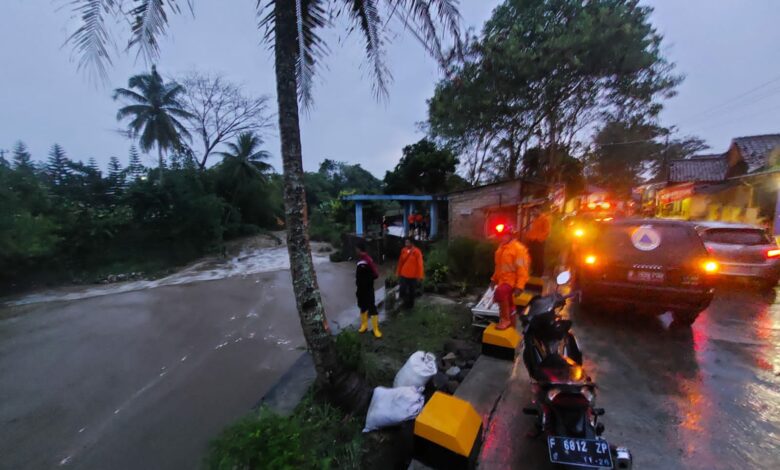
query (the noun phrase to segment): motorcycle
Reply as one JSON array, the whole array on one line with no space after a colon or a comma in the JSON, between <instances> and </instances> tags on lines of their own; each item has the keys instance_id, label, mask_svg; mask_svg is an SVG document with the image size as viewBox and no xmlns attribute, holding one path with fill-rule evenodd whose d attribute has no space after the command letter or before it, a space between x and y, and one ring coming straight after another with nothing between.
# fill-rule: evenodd
<instances>
[{"instance_id":1,"label":"motorcycle","mask_svg":"<svg viewBox=\"0 0 780 470\"><path fill-rule=\"evenodd\" d=\"M525 414L536 416L536 435L543 435L547 442L550 462L567 467L578 467L631 469L632 457L627 448L610 446L602 436L604 425L597 420L605 413L604 409L595 407L596 385L585 372L582 365L582 353L571 330L572 322L562 317L561 310L574 294L562 295L557 290L551 294L535 298L530 302L522 319L524 338L523 360L532 380L533 406L523 409ZM572 276L567 270L558 275L556 282L559 287L568 284Z\"/></svg>"}]
</instances>

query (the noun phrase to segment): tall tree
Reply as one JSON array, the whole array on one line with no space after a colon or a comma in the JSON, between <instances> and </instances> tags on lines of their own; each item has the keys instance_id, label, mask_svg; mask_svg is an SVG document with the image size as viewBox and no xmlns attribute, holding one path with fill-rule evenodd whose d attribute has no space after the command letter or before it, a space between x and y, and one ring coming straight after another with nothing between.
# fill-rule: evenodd
<instances>
[{"instance_id":1,"label":"tall tree","mask_svg":"<svg viewBox=\"0 0 780 470\"><path fill-rule=\"evenodd\" d=\"M22 141L18 141L15 145L13 151L13 166L15 170L30 171L34 171L34 166L32 161L32 157L26 146Z\"/></svg>"},{"instance_id":2,"label":"tall tree","mask_svg":"<svg viewBox=\"0 0 780 470\"><path fill-rule=\"evenodd\" d=\"M55 143L52 147L49 153L49 157L46 166L46 174L54 186L63 186L67 180L72 171L72 162L68 159L64 150L60 145Z\"/></svg>"},{"instance_id":3,"label":"tall tree","mask_svg":"<svg viewBox=\"0 0 780 470\"><path fill-rule=\"evenodd\" d=\"M273 42L281 152L283 163L284 195L288 248L294 292L303 332L314 361L319 382L327 389L345 389L355 384L339 362L324 310L311 256L305 208L305 198L299 118L299 99L307 106L312 100L312 79L317 63L327 48L320 35L333 17L343 16L351 23L351 29L361 32L377 95L383 96L387 94L388 72L384 59L385 30L378 0L341 0L329 2L318 0L260 0L256 2L261 25L266 29L266 39ZM453 0L384 0L388 17L395 17L421 41L428 51L443 61L441 30L450 34L458 41L459 15ZM156 57L158 50L157 38L166 31L168 13L178 11L177 1L139 0L137 6L131 12L131 46L138 46L143 54L151 60ZM103 22L93 20L104 18L106 14L122 14L123 10L116 8L114 0L76 0L77 10L82 16L83 25L72 37L71 41L83 57L90 58L99 66L106 63L106 57L98 46L83 48L91 40L100 46L105 46L108 35ZM103 7L90 16L88 5L96 3ZM357 404L341 402L352 407ZM342 399L348 394L340 393Z\"/></svg>"},{"instance_id":4,"label":"tall tree","mask_svg":"<svg viewBox=\"0 0 780 470\"><path fill-rule=\"evenodd\" d=\"M186 89L181 101L192 117L187 120L189 130L201 143L198 164L201 169L205 169L209 157L220 144L234 139L246 132L259 134L271 127L272 116L269 110L269 98L265 96L250 96L238 85L232 83L220 75L210 75L194 72L185 76L181 81Z\"/></svg>"},{"instance_id":5,"label":"tall tree","mask_svg":"<svg viewBox=\"0 0 780 470\"><path fill-rule=\"evenodd\" d=\"M639 5L637 0L507 0L494 10L480 37L473 41L464 60L452 65L452 74L439 84L429 104L429 117L432 134L459 143L465 138L470 142L492 141L493 161L503 166L498 171L507 178L516 176L524 149L535 147L544 149L553 168L558 168L556 157L584 152L586 145L581 138L597 124L608 119L624 120L639 115L656 118L661 108L660 100L671 97L682 78L672 73L673 67L662 54L662 38L649 21L653 8Z\"/></svg>"},{"instance_id":6,"label":"tall tree","mask_svg":"<svg viewBox=\"0 0 780 470\"><path fill-rule=\"evenodd\" d=\"M122 99L133 104L121 107L117 114L117 120L121 121L129 117L128 134L133 138L137 138L142 151L149 152L153 147L157 146L159 166L159 183L163 181L164 157L165 153L182 148L184 140L191 137L189 131L178 119L189 119L193 116L186 110L179 100L185 89L176 82L165 82L153 65L150 73L132 76L128 81L128 88L119 88L114 91L114 99ZM156 5L146 5L151 8Z\"/></svg>"},{"instance_id":7,"label":"tall tree","mask_svg":"<svg viewBox=\"0 0 780 470\"><path fill-rule=\"evenodd\" d=\"M107 177L108 181L109 193L113 195L120 194L124 189L126 182L126 172L122 167L119 160L116 156L111 156L109 161Z\"/></svg>"},{"instance_id":8,"label":"tall tree","mask_svg":"<svg viewBox=\"0 0 780 470\"><path fill-rule=\"evenodd\" d=\"M263 139L251 132L246 132L238 135L235 143L231 142L226 144L228 151L218 153L222 157L221 170L230 175L233 185L233 192L230 206L225 219L229 220L237 198L248 182L254 179L264 180L267 174L272 170L272 166L266 162L270 157L270 153L259 148L263 143Z\"/></svg>"},{"instance_id":9,"label":"tall tree","mask_svg":"<svg viewBox=\"0 0 780 470\"><path fill-rule=\"evenodd\" d=\"M137 148L134 145L130 147L129 156L129 164L127 168L128 177L131 181L135 181L141 178L146 172L145 168L141 161Z\"/></svg>"},{"instance_id":10,"label":"tall tree","mask_svg":"<svg viewBox=\"0 0 780 470\"><path fill-rule=\"evenodd\" d=\"M412 194L417 193L436 194L445 192L450 189L448 185L449 180L456 170L459 160L447 149L440 149L431 140L423 139L416 143L403 147L403 155L393 171L386 172L385 179L385 192L395 194Z\"/></svg>"}]
</instances>

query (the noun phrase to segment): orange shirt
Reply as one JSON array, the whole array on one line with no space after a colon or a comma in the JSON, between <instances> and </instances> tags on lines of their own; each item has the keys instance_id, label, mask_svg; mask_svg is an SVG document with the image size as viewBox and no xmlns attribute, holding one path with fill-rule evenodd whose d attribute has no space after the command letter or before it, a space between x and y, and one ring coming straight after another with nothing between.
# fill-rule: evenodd
<instances>
[{"instance_id":1,"label":"orange shirt","mask_svg":"<svg viewBox=\"0 0 780 470\"><path fill-rule=\"evenodd\" d=\"M532 222L527 235L527 239L531 241L545 241L549 237L551 229L551 224L550 215L543 213Z\"/></svg>"},{"instance_id":2,"label":"orange shirt","mask_svg":"<svg viewBox=\"0 0 780 470\"><path fill-rule=\"evenodd\" d=\"M412 246L411 248L403 247L399 259L396 274L400 277L415 279L423 279L424 277L423 255L419 248Z\"/></svg>"},{"instance_id":3,"label":"orange shirt","mask_svg":"<svg viewBox=\"0 0 780 470\"><path fill-rule=\"evenodd\" d=\"M496 251L495 256L495 270L491 279L496 285L507 284L514 288L523 289L529 277L528 268L530 263L528 251L525 246L515 239L505 244L501 244Z\"/></svg>"}]
</instances>

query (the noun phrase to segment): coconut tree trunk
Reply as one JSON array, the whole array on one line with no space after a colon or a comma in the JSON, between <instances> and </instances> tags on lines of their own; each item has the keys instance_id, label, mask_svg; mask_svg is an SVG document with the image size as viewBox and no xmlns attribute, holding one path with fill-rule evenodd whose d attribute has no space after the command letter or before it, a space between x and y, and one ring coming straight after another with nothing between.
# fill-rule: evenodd
<instances>
[{"instance_id":1,"label":"coconut tree trunk","mask_svg":"<svg viewBox=\"0 0 780 470\"><path fill-rule=\"evenodd\" d=\"M162 186L163 184L163 168L164 164L163 155L163 151L162 147L158 144L158 167L160 175L159 176L159 185Z\"/></svg>"},{"instance_id":2,"label":"coconut tree trunk","mask_svg":"<svg viewBox=\"0 0 780 470\"><path fill-rule=\"evenodd\" d=\"M368 399L363 381L347 371L339 362L322 302L310 249L302 160L296 75L297 31L295 0L278 0L274 2L275 18L275 66L281 151L283 166L284 199L288 252L295 299L304 336L315 365L319 385L330 393L336 404L343 408L355 410L366 407Z\"/></svg>"}]
</instances>

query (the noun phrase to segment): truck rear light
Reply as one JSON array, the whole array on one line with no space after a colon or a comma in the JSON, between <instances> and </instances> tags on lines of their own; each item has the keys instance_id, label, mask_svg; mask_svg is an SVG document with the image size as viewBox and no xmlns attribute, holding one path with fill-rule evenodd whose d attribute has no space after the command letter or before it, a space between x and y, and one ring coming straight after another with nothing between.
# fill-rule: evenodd
<instances>
[{"instance_id":1,"label":"truck rear light","mask_svg":"<svg viewBox=\"0 0 780 470\"><path fill-rule=\"evenodd\" d=\"M766 251L766 258L769 259L776 258L780 257L780 249L770 249Z\"/></svg>"}]
</instances>

